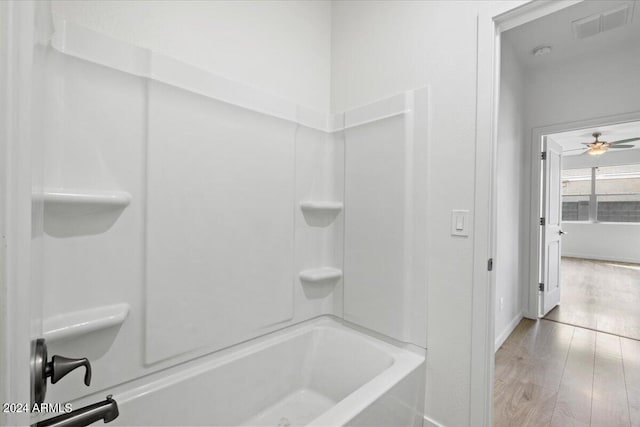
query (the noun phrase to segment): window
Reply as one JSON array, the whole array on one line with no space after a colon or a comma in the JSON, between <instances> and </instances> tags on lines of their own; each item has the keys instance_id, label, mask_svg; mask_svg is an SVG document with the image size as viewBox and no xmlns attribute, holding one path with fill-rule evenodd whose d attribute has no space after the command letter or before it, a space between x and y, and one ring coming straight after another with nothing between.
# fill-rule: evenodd
<instances>
[{"instance_id":1,"label":"window","mask_svg":"<svg viewBox=\"0 0 640 427\"><path fill-rule=\"evenodd\" d=\"M597 198L597 220L603 222L640 222L640 164L616 166L601 167L596 168L595 179L595 187Z\"/></svg>"},{"instance_id":2,"label":"window","mask_svg":"<svg viewBox=\"0 0 640 427\"><path fill-rule=\"evenodd\" d=\"M589 205L591 190L592 168L584 168L582 169L568 169L562 171L562 221L589 221Z\"/></svg>"},{"instance_id":3,"label":"window","mask_svg":"<svg viewBox=\"0 0 640 427\"><path fill-rule=\"evenodd\" d=\"M640 164L611 166L562 170L562 192L563 196L562 215L563 221L619 222L640 222Z\"/></svg>"}]
</instances>

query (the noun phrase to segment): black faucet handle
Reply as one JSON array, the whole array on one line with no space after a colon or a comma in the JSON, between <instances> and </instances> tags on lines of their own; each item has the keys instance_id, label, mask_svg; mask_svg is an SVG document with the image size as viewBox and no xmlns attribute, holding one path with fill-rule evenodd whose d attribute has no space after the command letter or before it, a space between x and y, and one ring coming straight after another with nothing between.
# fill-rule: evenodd
<instances>
[{"instance_id":1,"label":"black faucet handle","mask_svg":"<svg viewBox=\"0 0 640 427\"><path fill-rule=\"evenodd\" d=\"M51 382L53 385L69 373L79 367L84 366L85 368L84 382L86 386L89 386L91 381L91 364L87 358L74 359L65 357L64 356L54 355L49 363L47 363L46 372L46 376L51 377Z\"/></svg>"}]
</instances>

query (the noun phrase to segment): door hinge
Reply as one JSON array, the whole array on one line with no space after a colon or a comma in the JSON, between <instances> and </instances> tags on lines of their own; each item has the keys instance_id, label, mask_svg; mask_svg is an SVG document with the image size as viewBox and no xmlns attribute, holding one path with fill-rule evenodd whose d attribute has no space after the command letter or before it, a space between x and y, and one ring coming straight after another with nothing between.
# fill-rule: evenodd
<instances>
[{"instance_id":1,"label":"door hinge","mask_svg":"<svg viewBox=\"0 0 640 427\"><path fill-rule=\"evenodd\" d=\"M546 160L547 156L547 152L541 152L541 160Z\"/></svg>"},{"instance_id":2,"label":"door hinge","mask_svg":"<svg viewBox=\"0 0 640 427\"><path fill-rule=\"evenodd\" d=\"M493 269L493 258L489 258L491 259L488 259L487 265L487 269L488 271L492 271Z\"/></svg>"},{"instance_id":3,"label":"door hinge","mask_svg":"<svg viewBox=\"0 0 640 427\"><path fill-rule=\"evenodd\" d=\"M541 226L545 226L546 222L544 217L541 217L539 221L539 223Z\"/></svg>"},{"instance_id":4,"label":"door hinge","mask_svg":"<svg viewBox=\"0 0 640 427\"><path fill-rule=\"evenodd\" d=\"M544 283L539 283L539 291L544 292Z\"/></svg>"}]
</instances>

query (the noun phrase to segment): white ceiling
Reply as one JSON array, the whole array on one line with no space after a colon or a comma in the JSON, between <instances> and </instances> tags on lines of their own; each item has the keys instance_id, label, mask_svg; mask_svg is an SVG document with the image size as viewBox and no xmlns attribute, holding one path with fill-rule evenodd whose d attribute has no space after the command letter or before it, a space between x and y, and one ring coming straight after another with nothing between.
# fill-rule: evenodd
<instances>
[{"instance_id":1,"label":"white ceiling","mask_svg":"<svg viewBox=\"0 0 640 427\"><path fill-rule=\"evenodd\" d=\"M613 142L619 140L637 137L640 137L640 121L624 123L584 129L574 130L550 135L546 136L563 146L563 155L578 155L583 153L583 151L573 151L567 152L567 150L582 148L587 148L581 143L587 143L595 141L591 134L595 132L599 132L603 135L598 139L601 141ZM635 145L634 150L640 149L640 141L635 141L628 144ZM631 150L631 148L625 149L609 149L612 151L622 151Z\"/></svg>"},{"instance_id":2,"label":"white ceiling","mask_svg":"<svg viewBox=\"0 0 640 427\"><path fill-rule=\"evenodd\" d=\"M599 1L589 0L577 4L508 31L503 34L505 42L511 44L514 50L518 61L527 69L547 66L587 55L597 55L612 48L622 48L640 45L640 2L633 0L618 1L614 0ZM631 23L582 39L575 40L571 22L593 15L614 9L625 4L630 4L633 9ZM551 46L553 51L549 54L540 56L532 56L532 52L537 46Z\"/></svg>"}]
</instances>

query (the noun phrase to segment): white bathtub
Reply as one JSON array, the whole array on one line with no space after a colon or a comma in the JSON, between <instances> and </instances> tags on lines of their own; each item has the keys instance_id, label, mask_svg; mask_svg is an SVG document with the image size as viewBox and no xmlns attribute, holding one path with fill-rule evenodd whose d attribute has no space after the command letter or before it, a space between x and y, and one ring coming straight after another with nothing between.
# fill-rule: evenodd
<instances>
[{"instance_id":1,"label":"white bathtub","mask_svg":"<svg viewBox=\"0 0 640 427\"><path fill-rule=\"evenodd\" d=\"M243 344L195 362L157 374L157 378L148 378L114 389L114 397L119 403L120 415L113 425L137 425L288 426L421 426L424 391L424 357L417 351L399 347L355 330L331 318L320 318Z\"/></svg>"}]
</instances>

